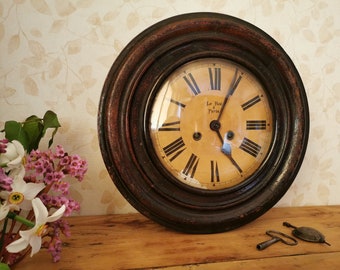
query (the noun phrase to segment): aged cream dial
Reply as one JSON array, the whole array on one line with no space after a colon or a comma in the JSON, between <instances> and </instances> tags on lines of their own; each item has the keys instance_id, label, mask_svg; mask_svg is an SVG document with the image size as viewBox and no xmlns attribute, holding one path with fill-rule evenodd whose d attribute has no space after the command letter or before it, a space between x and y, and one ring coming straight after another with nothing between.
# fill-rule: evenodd
<instances>
[{"instance_id":1,"label":"aged cream dial","mask_svg":"<svg viewBox=\"0 0 340 270\"><path fill-rule=\"evenodd\" d=\"M257 171L267 156L273 138L273 115L268 97L260 82L250 72L234 62L215 58L203 58L188 63L179 67L165 80L153 101L150 128L151 137L155 152L163 166L179 181L193 187L213 190L229 188L240 184Z\"/></svg>"}]
</instances>

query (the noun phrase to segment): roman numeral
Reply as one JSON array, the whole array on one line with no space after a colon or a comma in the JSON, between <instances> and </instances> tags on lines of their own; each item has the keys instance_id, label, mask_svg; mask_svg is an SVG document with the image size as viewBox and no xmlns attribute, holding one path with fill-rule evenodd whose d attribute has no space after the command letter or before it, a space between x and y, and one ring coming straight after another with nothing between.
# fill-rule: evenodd
<instances>
[{"instance_id":1,"label":"roman numeral","mask_svg":"<svg viewBox=\"0 0 340 270\"><path fill-rule=\"evenodd\" d=\"M260 96L258 95L253 98L242 104L241 106L244 111L250 108L256 104L257 103L261 101Z\"/></svg>"},{"instance_id":2,"label":"roman numeral","mask_svg":"<svg viewBox=\"0 0 340 270\"><path fill-rule=\"evenodd\" d=\"M191 155L183 171L183 174L187 176L190 174L190 178L193 178L196 171L198 165L199 159L195 154L191 154Z\"/></svg>"},{"instance_id":3,"label":"roman numeral","mask_svg":"<svg viewBox=\"0 0 340 270\"><path fill-rule=\"evenodd\" d=\"M179 138L172 142L168 145L163 148L163 152L164 151L166 156L171 158L168 159L171 161L172 161L180 155L186 148L183 140L182 137L179 137Z\"/></svg>"},{"instance_id":4,"label":"roman numeral","mask_svg":"<svg viewBox=\"0 0 340 270\"><path fill-rule=\"evenodd\" d=\"M220 180L219 175L218 165L216 161L211 160L210 162L211 168L210 167L211 173L211 181L212 183L217 182L221 181Z\"/></svg>"},{"instance_id":5,"label":"roman numeral","mask_svg":"<svg viewBox=\"0 0 340 270\"><path fill-rule=\"evenodd\" d=\"M180 126L179 128L180 121L176 121L172 122L164 123L163 122L162 127L159 128L158 131L180 131Z\"/></svg>"},{"instance_id":6,"label":"roman numeral","mask_svg":"<svg viewBox=\"0 0 340 270\"><path fill-rule=\"evenodd\" d=\"M201 92L194 78L190 72L188 75L189 76L184 76L183 78L190 88L194 95L197 95Z\"/></svg>"},{"instance_id":7,"label":"roman numeral","mask_svg":"<svg viewBox=\"0 0 340 270\"><path fill-rule=\"evenodd\" d=\"M212 68L209 68L209 72L210 84L211 90L221 90L221 68L214 68L214 73Z\"/></svg>"},{"instance_id":8,"label":"roman numeral","mask_svg":"<svg viewBox=\"0 0 340 270\"><path fill-rule=\"evenodd\" d=\"M249 130L265 130L266 128L266 120L247 120L246 123L246 129Z\"/></svg>"},{"instance_id":9,"label":"roman numeral","mask_svg":"<svg viewBox=\"0 0 340 270\"><path fill-rule=\"evenodd\" d=\"M183 108L187 107L186 106L186 105L177 101L173 99L171 99L170 102L175 104Z\"/></svg>"},{"instance_id":10,"label":"roman numeral","mask_svg":"<svg viewBox=\"0 0 340 270\"><path fill-rule=\"evenodd\" d=\"M259 145L247 138L244 138L239 148L246 152L247 153L255 157L255 159L258 155L261 149L261 146Z\"/></svg>"}]
</instances>

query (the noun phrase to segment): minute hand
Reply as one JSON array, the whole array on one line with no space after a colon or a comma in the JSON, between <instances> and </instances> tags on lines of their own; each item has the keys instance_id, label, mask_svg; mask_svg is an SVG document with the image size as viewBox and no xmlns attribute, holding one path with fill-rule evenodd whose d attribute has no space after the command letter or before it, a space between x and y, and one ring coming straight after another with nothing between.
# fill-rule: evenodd
<instances>
[{"instance_id":1,"label":"minute hand","mask_svg":"<svg viewBox=\"0 0 340 270\"><path fill-rule=\"evenodd\" d=\"M238 70L237 68L234 74L233 78L230 84L229 89L225 97L223 102L218 116L217 121L221 121L220 120L221 117L228 100L231 95L233 94L237 87L239 83L242 78L242 75L238 75Z\"/></svg>"}]
</instances>

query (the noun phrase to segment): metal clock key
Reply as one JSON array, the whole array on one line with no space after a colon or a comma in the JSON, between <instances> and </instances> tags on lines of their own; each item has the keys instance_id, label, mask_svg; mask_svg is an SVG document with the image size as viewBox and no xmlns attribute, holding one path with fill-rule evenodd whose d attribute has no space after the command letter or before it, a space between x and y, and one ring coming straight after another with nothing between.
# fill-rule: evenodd
<instances>
[{"instance_id":1,"label":"metal clock key","mask_svg":"<svg viewBox=\"0 0 340 270\"><path fill-rule=\"evenodd\" d=\"M280 242L284 243L284 244L292 246L297 245L298 242L292 237L281 232L272 230L265 231L268 236L272 237L271 239L257 244L256 248L259 250L263 250L275 243Z\"/></svg>"}]
</instances>

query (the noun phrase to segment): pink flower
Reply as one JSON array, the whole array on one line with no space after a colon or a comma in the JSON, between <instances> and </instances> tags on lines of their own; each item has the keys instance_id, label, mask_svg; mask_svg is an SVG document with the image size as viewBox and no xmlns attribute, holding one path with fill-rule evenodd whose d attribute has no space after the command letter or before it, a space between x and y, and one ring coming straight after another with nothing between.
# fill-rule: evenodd
<instances>
[{"instance_id":1,"label":"pink flower","mask_svg":"<svg viewBox=\"0 0 340 270\"><path fill-rule=\"evenodd\" d=\"M58 158L64 157L66 153L65 152L62 146L61 145L57 145L55 151L55 156Z\"/></svg>"},{"instance_id":2,"label":"pink flower","mask_svg":"<svg viewBox=\"0 0 340 270\"><path fill-rule=\"evenodd\" d=\"M64 214L65 216L69 216L72 212L81 210L80 209L80 204L76 201L70 198L68 198L64 196L52 196L48 194L44 194L40 195L40 198L46 206L50 208L51 207L57 208L61 206L61 205L65 205L66 209Z\"/></svg>"},{"instance_id":3,"label":"pink flower","mask_svg":"<svg viewBox=\"0 0 340 270\"><path fill-rule=\"evenodd\" d=\"M69 156L63 156L60 160L59 166L60 165L61 166L65 166L69 164L69 160L70 160Z\"/></svg>"},{"instance_id":4,"label":"pink flower","mask_svg":"<svg viewBox=\"0 0 340 270\"><path fill-rule=\"evenodd\" d=\"M60 191L63 195L67 195L69 191L70 184L67 182L63 181L59 181L57 182L53 185L53 189L57 191Z\"/></svg>"},{"instance_id":5,"label":"pink flower","mask_svg":"<svg viewBox=\"0 0 340 270\"><path fill-rule=\"evenodd\" d=\"M7 139L4 139L0 140L0 154L2 153L6 153L6 150L8 141Z\"/></svg>"},{"instance_id":6,"label":"pink flower","mask_svg":"<svg viewBox=\"0 0 340 270\"><path fill-rule=\"evenodd\" d=\"M0 188L1 190L10 191L12 190L12 188L11 186L13 182L13 179L6 174L5 173L3 169L1 167L0 170Z\"/></svg>"}]
</instances>

